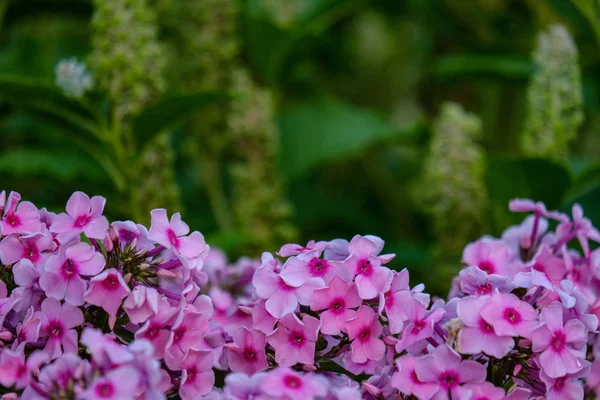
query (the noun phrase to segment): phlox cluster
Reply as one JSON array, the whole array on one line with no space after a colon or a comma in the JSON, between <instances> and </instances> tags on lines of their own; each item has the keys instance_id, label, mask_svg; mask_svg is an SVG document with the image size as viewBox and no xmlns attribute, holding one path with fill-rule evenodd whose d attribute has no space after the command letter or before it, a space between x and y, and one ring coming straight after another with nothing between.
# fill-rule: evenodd
<instances>
[{"instance_id":1,"label":"phlox cluster","mask_svg":"<svg viewBox=\"0 0 600 400\"><path fill-rule=\"evenodd\" d=\"M191 231L178 212L170 216L164 208L151 211L151 228L129 221L109 222L103 215L105 198L75 192L67 202L65 213L54 214L20 198L19 193L0 193L0 391L5 399L174 399L255 400L454 399L467 400L574 399L594 398L600 391L600 340L597 332L600 309L600 250L592 250L600 235L576 204L571 216L547 210L543 204L519 199L510 202L511 211L530 213L519 226L509 227L500 238L485 237L464 248L463 268L453 282L447 302L424 293L424 285L409 286L409 271L388 268L395 255L385 253L383 240L371 235L283 246L276 254L265 252L260 259L242 258L231 264L223 252L209 247L200 232Z\"/></svg>"}]
</instances>

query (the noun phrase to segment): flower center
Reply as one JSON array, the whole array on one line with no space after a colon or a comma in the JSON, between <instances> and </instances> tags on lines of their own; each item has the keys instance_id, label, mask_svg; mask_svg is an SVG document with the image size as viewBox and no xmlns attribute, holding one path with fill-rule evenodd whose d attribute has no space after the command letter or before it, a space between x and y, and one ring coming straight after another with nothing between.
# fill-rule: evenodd
<instances>
[{"instance_id":1,"label":"flower center","mask_svg":"<svg viewBox=\"0 0 600 400\"><path fill-rule=\"evenodd\" d=\"M20 221L19 217L13 214L9 214L5 216L5 221L10 225L13 227L18 226L20 223Z\"/></svg>"},{"instance_id":2,"label":"flower center","mask_svg":"<svg viewBox=\"0 0 600 400\"><path fill-rule=\"evenodd\" d=\"M481 261L478 266L479 268L480 269L488 274L493 274L495 271L495 267L493 263L489 261L485 260L483 261Z\"/></svg>"},{"instance_id":3,"label":"flower center","mask_svg":"<svg viewBox=\"0 0 600 400\"><path fill-rule=\"evenodd\" d=\"M367 260L362 260L360 264L359 273L363 275L368 276L372 273L373 267L370 261L371 260L365 259Z\"/></svg>"},{"instance_id":4,"label":"flower center","mask_svg":"<svg viewBox=\"0 0 600 400\"><path fill-rule=\"evenodd\" d=\"M192 368L186 370L187 374L186 383L192 383L195 379L197 374L197 370L196 367L192 367Z\"/></svg>"},{"instance_id":5,"label":"flower center","mask_svg":"<svg viewBox=\"0 0 600 400\"><path fill-rule=\"evenodd\" d=\"M243 355L244 359L249 362L254 362L256 359L256 352L251 348L245 348Z\"/></svg>"},{"instance_id":6,"label":"flower center","mask_svg":"<svg viewBox=\"0 0 600 400\"><path fill-rule=\"evenodd\" d=\"M480 295L486 295L491 293L492 291L492 286L488 283L484 283L478 287L477 292Z\"/></svg>"},{"instance_id":7,"label":"flower center","mask_svg":"<svg viewBox=\"0 0 600 400\"><path fill-rule=\"evenodd\" d=\"M183 337L185 332L183 328L177 328L179 329L175 330L173 338L174 343L178 343Z\"/></svg>"},{"instance_id":8,"label":"flower center","mask_svg":"<svg viewBox=\"0 0 600 400\"><path fill-rule=\"evenodd\" d=\"M179 244L179 240L177 236L173 230L171 229L167 229L167 234L169 241L170 242L172 246L177 247Z\"/></svg>"},{"instance_id":9,"label":"flower center","mask_svg":"<svg viewBox=\"0 0 600 400\"><path fill-rule=\"evenodd\" d=\"M293 389L297 389L301 387L302 386L302 382L299 377L291 375L288 375L284 377L284 384L288 387Z\"/></svg>"},{"instance_id":10,"label":"flower center","mask_svg":"<svg viewBox=\"0 0 600 400\"><path fill-rule=\"evenodd\" d=\"M424 327L425 326L425 322L423 320L419 320L414 322L414 326L412 330L412 333L416 334L420 332Z\"/></svg>"},{"instance_id":11,"label":"flower center","mask_svg":"<svg viewBox=\"0 0 600 400\"><path fill-rule=\"evenodd\" d=\"M96 385L96 394L101 398L109 398L113 396L115 392L115 389L112 383L108 382L103 382Z\"/></svg>"},{"instance_id":12,"label":"flower center","mask_svg":"<svg viewBox=\"0 0 600 400\"><path fill-rule=\"evenodd\" d=\"M361 341L366 341L370 338L371 334L370 328L364 328L358 336Z\"/></svg>"},{"instance_id":13,"label":"flower center","mask_svg":"<svg viewBox=\"0 0 600 400\"><path fill-rule=\"evenodd\" d=\"M330 308L334 313L338 314L344 311L345 309L345 303L343 299L341 298L337 298L335 299L334 299L330 306Z\"/></svg>"},{"instance_id":14,"label":"flower center","mask_svg":"<svg viewBox=\"0 0 600 400\"><path fill-rule=\"evenodd\" d=\"M62 324L58 321L50 321L47 329L48 333L51 337L58 338L62 337L63 329L63 328Z\"/></svg>"},{"instance_id":15,"label":"flower center","mask_svg":"<svg viewBox=\"0 0 600 400\"><path fill-rule=\"evenodd\" d=\"M504 317L505 319L512 324L515 325L521 322L521 317L517 310L513 308L508 308L505 310Z\"/></svg>"},{"instance_id":16,"label":"flower center","mask_svg":"<svg viewBox=\"0 0 600 400\"><path fill-rule=\"evenodd\" d=\"M309 266L311 270L312 275L321 277L327 273L329 269L329 265L327 261L315 257L310 261Z\"/></svg>"},{"instance_id":17,"label":"flower center","mask_svg":"<svg viewBox=\"0 0 600 400\"><path fill-rule=\"evenodd\" d=\"M445 371L440 377L440 382L443 387L448 388L452 388L452 387L457 385L458 383L458 378L456 374L452 371Z\"/></svg>"},{"instance_id":18,"label":"flower center","mask_svg":"<svg viewBox=\"0 0 600 400\"><path fill-rule=\"evenodd\" d=\"M566 342L566 338L563 332L562 331L558 331L554 333L554 334L551 341L551 345L555 350L559 352L564 349Z\"/></svg>"},{"instance_id":19,"label":"flower center","mask_svg":"<svg viewBox=\"0 0 600 400\"><path fill-rule=\"evenodd\" d=\"M492 334L494 333L494 329L492 325L488 324L485 320L481 319L480 320L480 328L483 333L488 334Z\"/></svg>"},{"instance_id":20,"label":"flower center","mask_svg":"<svg viewBox=\"0 0 600 400\"><path fill-rule=\"evenodd\" d=\"M66 276L70 276L74 273L76 272L76 265L71 259L67 259L63 265L63 270Z\"/></svg>"},{"instance_id":21,"label":"flower center","mask_svg":"<svg viewBox=\"0 0 600 400\"><path fill-rule=\"evenodd\" d=\"M111 275L106 276L108 277L102 281L103 286L108 290L112 291L116 289L119 284L117 276L111 274Z\"/></svg>"},{"instance_id":22,"label":"flower center","mask_svg":"<svg viewBox=\"0 0 600 400\"><path fill-rule=\"evenodd\" d=\"M149 328L145 336L151 339L151 340L156 338L157 337L159 333L159 329L155 328L157 327L151 327L153 328Z\"/></svg>"},{"instance_id":23,"label":"flower center","mask_svg":"<svg viewBox=\"0 0 600 400\"><path fill-rule=\"evenodd\" d=\"M81 228L87 225L89 222L91 218L89 215L81 215L79 216L78 216L75 222L75 227Z\"/></svg>"},{"instance_id":24,"label":"flower center","mask_svg":"<svg viewBox=\"0 0 600 400\"><path fill-rule=\"evenodd\" d=\"M290 335L289 339L291 343L297 346L302 346L305 340L304 334L301 332L294 331L296 332L291 332Z\"/></svg>"}]
</instances>

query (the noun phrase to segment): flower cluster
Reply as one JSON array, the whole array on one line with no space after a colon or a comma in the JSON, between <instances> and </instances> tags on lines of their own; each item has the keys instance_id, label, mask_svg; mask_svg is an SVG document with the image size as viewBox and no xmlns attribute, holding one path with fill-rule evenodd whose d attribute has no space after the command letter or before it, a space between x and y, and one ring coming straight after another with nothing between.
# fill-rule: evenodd
<instances>
[{"instance_id":1,"label":"flower cluster","mask_svg":"<svg viewBox=\"0 0 600 400\"><path fill-rule=\"evenodd\" d=\"M447 399L473 400L520 399L582 399L600 392L600 336L596 334L600 309L600 250L592 250L591 242L600 242L600 234L576 205L571 218L528 200L515 200L509 205L512 211L533 213L520 225L508 228L499 240L488 236L466 246L463 256L465 267L454 280L448 301L430 298L422 284L410 288L407 269L399 272L388 267L395 255L383 253L384 241L371 235L336 240L284 245L276 254L264 253L260 260L243 258L230 265L224 253L209 248L200 232L191 232L178 213L169 216L164 208L151 211L151 229L130 221L109 222L103 215L105 200L76 191L68 201L65 212L57 215L21 199L18 193L0 193L0 391L5 399L195 399L260 400Z\"/></svg>"}]
</instances>

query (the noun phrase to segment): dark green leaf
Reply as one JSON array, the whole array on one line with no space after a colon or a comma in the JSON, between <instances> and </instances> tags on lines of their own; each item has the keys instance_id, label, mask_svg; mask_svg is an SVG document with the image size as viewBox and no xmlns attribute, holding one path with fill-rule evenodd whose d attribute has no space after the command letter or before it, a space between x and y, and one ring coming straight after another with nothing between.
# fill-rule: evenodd
<instances>
[{"instance_id":1,"label":"dark green leaf","mask_svg":"<svg viewBox=\"0 0 600 400\"><path fill-rule=\"evenodd\" d=\"M436 79L442 81L453 80L463 78L468 79L472 79L477 76L486 76L509 79L515 79L526 80L535 69L533 62L528 59L502 55L497 56L469 54L460 54L441 57L436 60L433 73Z\"/></svg>"},{"instance_id":2,"label":"dark green leaf","mask_svg":"<svg viewBox=\"0 0 600 400\"><path fill-rule=\"evenodd\" d=\"M139 153L150 140L159 134L173 128L178 124L183 122L188 116L194 112L200 111L202 108L220 101L226 101L230 96L224 92L206 91L199 91L190 93L175 95L167 95L156 102L151 104L142 111L133 121L133 132L137 150Z\"/></svg>"},{"instance_id":3,"label":"dark green leaf","mask_svg":"<svg viewBox=\"0 0 600 400\"><path fill-rule=\"evenodd\" d=\"M358 154L369 146L382 141L396 138L402 135L382 115L343 103L335 99L323 98L313 102L292 107L283 114L279 121L281 133L281 158L280 163L283 173L289 177L293 177L303 174L314 167L322 163L345 158Z\"/></svg>"},{"instance_id":4,"label":"dark green leaf","mask_svg":"<svg viewBox=\"0 0 600 400\"><path fill-rule=\"evenodd\" d=\"M517 214L511 214L508 209L508 202L517 197L530 199L544 202L549 209L557 209L561 204L563 198L571 183L571 176L564 166L552 162L544 159L535 159L492 156L487 159L486 172L486 182L492 215L498 229L504 229L507 225L520 219Z\"/></svg>"},{"instance_id":5,"label":"dark green leaf","mask_svg":"<svg viewBox=\"0 0 600 400\"><path fill-rule=\"evenodd\" d=\"M40 113L56 120L57 123L65 124L93 136L101 137L99 130L98 124L93 115L85 106L83 103L64 94L57 88L44 82L21 77L9 76L0 76L0 102L7 103L12 105L34 113Z\"/></svg>"}]
</instances>

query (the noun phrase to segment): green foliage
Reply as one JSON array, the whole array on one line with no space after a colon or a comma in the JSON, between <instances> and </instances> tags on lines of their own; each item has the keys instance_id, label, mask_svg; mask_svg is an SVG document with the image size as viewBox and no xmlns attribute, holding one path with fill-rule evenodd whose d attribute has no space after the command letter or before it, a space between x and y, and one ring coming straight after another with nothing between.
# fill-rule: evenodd
<instances>
[{"instance_id":1,"label":"green foliage","mask_svg":"<svg viewBox=\"0 0 600 400\"><path fill-rule=\"evenodd\" d=\"M583 121L581 77L576 46L565 27L559 25L552 25L547 32L540 34L538 41L538 46L533 56L537 66L537 70L528 86L528 111L523 140L523 149L526 154L533 156L548 157L555 160L564 160L568 152L568 145L575 137Z\"/></svg>"}]
</instances>

